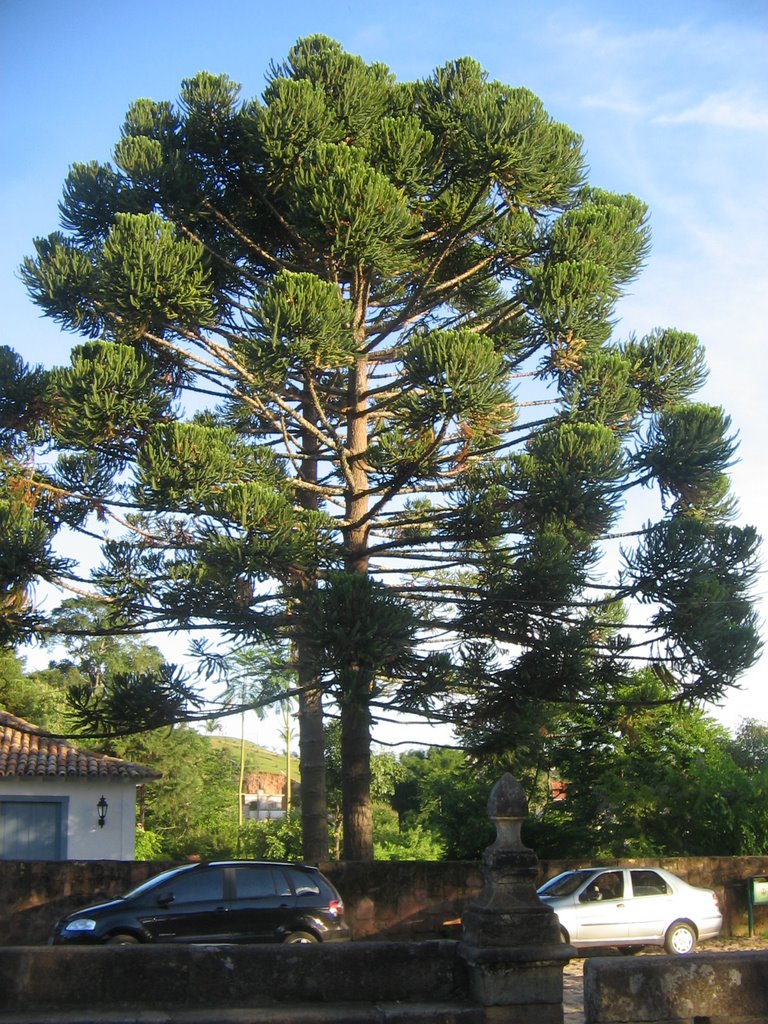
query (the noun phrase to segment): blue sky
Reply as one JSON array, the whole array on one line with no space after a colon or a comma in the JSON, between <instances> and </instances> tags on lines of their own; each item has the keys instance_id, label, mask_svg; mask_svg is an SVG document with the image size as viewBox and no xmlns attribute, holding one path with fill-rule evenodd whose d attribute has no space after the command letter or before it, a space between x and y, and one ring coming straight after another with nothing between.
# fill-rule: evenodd
<instances>
[{"instance_id":1,"label":"blue sky","mask_svg":"<svg viewBox=\"0 0 768 1024\"><path fill-rule=\"evenodd\" d=\"M707 349L711 373L703 398L728 410L741 439L740 460L732 473L743 522L753 523L768 538L768 446L765 442L768 366L768 5L762 0L633 3L593 1L539 4L532 0L422 0L293 2L281 4L242 0L131 0L0 0L0 308L4 309L0 338L31 362L62 363L74 339L40 317L17 279L18 264L32 249L32 239L57 228L57 203L71 162L109 159L127 106L135 98L175 99L181 80L200 70L223 72L242 84L245 97L261 93L269 61L282 59L295 39L318 31L337 39L350 51L387 64L399 79L422 77L447 60L468 54L481 62L493 78L534 90L552 115L584 135L592 184L637 195L650 205L653 247L644 273L621 304L617 335L642 334L659 325L694 331ZM720 714L731 725L744 715L768 720L765 666L759 663ZM760 584L763 617L768 618L766 574Z\"/></svg>"}]
</instances>

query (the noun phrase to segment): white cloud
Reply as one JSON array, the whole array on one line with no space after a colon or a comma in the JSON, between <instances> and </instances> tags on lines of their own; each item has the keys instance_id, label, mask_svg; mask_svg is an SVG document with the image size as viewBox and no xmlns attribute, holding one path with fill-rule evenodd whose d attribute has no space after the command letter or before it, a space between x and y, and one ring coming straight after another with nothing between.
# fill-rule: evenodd
<instances>
[{"instance_id":1,"label":"white cloud","mask_svg":"<svg viewBox=\"0 0 768 1024\"><path fill-rule=\"evenodd\" d=\"M648 111L646 106L631 98L613 92L609 94L583 96L582 104L585 108L606 110L616 113L636 117L644 117Z\"/></svg>"},{"instance_id":2,"label":"white cloud","mask_svg":"<svg viewBox=\"0 0 768 1024\"><path fill-rule=\"evenodd\" d=\"M570 16L561 7L554 37L559 47L582 55L574 82L582 108L608 111L617 115L654 124L693 125L765 132L768 128L768 99L766 95L765 55L768 38L764 24L757 20L743 25L737 18L698 11L689 17L670 17L660 20L623 17L619 13L598 18L586 26L576 13Z\"/></svg>"},{"instance_id":3,"label":"white cloud","mask_svg":"<svg viewBox=\"0 0 768 1024\"><path fill-rule=\"evenodd\" d=\"M698 104L674 113L663 114L654 118L654 123L667 124L698 124L710 127L758 131L768 131L768 104L756 104L754 100L734 93L708 96Z\"/></svg>"}]
</instances>

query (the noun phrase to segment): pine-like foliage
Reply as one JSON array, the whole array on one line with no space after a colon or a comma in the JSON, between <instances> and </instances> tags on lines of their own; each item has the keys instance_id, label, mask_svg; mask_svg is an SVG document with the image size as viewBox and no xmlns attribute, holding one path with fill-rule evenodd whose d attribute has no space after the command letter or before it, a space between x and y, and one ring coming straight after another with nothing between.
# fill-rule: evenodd
<instances>
[{"instance_id":1,"label":"pine-like foliage","mask_svg":"<svg viewBox=\"0 0 768 1024\"><path fill-rule=\"evenodd\" d=\"M754 659L757 643L747 592L757 542L752 532L723 524L732 509L725 474L734 452L727 416L690 400L705 377L703 353L692 336L668 329L622 343L611 336L615 304L649 252L646 209L640 201L587 186L580 136L551 118L534 94L493 81L469 58L448 63L423 81L402 83L320 35L299 41L283 63L273 65L262 98L243 101L231 79L203 73L183 82L178 103L138 101L129 109L111 165L74 164L61 201L61 231L40 240L21 270L33 300L62 327L83 335L68 365L32 379L8 358L3 367L4 495L6 631L18 624L18 595L35 578L67 573L45 558L58 527L93 532L95 520L107 521L109 537L92 579L117 629L216 629L237 643L288 637L293 641L301 690L306 828L323 818L310 778L318 778L319 693L331 692L340 709L350 790L345 811L346 856L370 856L366 763L371 713L383 703L426 712L459 693L461 720L503 723L524 700L583 700L607 672L621 677L641 661L669 664L681 693L715 697ZM661 495L655 522L624 540L624 556L612 536L629 492L643 484ZM32 463L23 456L42 443L52 457Z\"/></svg>"}]
</instances>

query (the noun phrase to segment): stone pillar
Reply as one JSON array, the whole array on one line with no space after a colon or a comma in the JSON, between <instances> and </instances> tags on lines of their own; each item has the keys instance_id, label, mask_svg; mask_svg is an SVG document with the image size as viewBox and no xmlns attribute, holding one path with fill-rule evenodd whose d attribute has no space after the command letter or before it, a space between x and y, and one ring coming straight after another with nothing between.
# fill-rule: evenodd
<instances>
[{"instance_id":1,"label":"stone pillar","mask_svg":"<svg viewBox=\"0 0 768 1024\"><path fill-rule=\"evenodd\" d=\"M469 970L470 996L484 1007L486 1024L563 1024L563 968L576 953L574 948L562 942L559 924L554 912L540 901L536 893L538 861L534 852L523 845L519 831L529 811L522 787L508 772L493 786L488 803L488 815L495 822L497 833L494 843L486 849L483 858L484 887L477 900L466 908L463 917L463 937L459 951Z\"/></svg>"}]
</instances>

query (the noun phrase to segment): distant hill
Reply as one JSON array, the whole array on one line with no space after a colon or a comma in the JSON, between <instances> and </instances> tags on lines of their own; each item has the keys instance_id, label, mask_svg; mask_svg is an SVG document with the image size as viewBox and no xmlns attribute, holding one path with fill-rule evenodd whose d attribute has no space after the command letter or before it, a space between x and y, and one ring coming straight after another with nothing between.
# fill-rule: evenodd
<instances>
[{"instance_id":1,"label":"distant hill","mask_svg":"<svg viewBox=\"0 0 768 1024\"><path fill-rule=\"evenodd\" d=\"M286 761L285 756L267 750L247 740L245 740L245 759L246 771L286 774ZM217 750L223 750L235 763L239 765L241 741L237 738L218 736L211 736L210 741L213 748ZM300 782L299 761L294 756L291 760L292 780Z\"/></svg>"}]
</instances>

